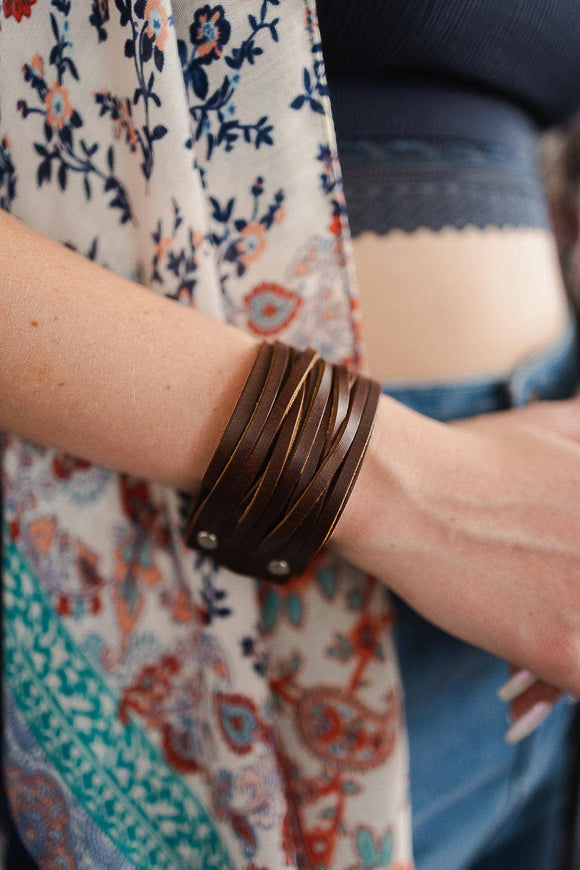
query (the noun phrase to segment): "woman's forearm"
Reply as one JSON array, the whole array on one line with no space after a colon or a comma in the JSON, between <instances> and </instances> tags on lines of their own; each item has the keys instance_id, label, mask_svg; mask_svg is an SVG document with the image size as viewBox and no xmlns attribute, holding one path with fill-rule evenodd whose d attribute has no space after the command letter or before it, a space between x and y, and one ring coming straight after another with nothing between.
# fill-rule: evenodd
<instances>
[{"instance_id":1,"label":"woman's forearm","mask_svg":"<svg viewBox=\"0 0 580 870\"><path fill-rule=\"evenodd\" d=\"M188 491L195 491L220 437L257 352L258 342L246 333L156 293L97 264L31 229L24 223L0 209L0 429L102 465Z\"/></svg>"},{"instance_id":2,"label":"woman's forearm","mask_svg":"<svg viewBox=\"0 0 580 870\"><path fill-rule=\"evenodd\" d=\"M544 402L449 425L427 418L382 395L368 454L331 541L338 554L391 587L414 608L445 630L533 672L548 683L580 696L579 535L577 496L580 467L580 400ZM141 287L44 238L11 217L0 212L0 428L100 464L188 491L196 491L257 352L257 342L241 331Z\"/></svg>"}]
</instances>

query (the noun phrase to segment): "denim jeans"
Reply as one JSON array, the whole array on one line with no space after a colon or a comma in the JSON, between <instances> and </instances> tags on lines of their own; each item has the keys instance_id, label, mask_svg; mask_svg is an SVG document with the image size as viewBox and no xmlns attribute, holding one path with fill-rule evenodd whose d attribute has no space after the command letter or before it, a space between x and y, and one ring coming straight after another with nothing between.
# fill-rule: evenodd
<instances>
[{"instance_id":1,"label":"denim jeans","mask_svg":"<svg viewBox=\"0 0 580 870\"><path fill-rule=\"evenodd\" d=\"M434 627L393 594L396 615L395 632L405 693L405 707L410 743L411 794L416 870L557 870L561 866L565 815L571 794L573 757L572 724L575 707L568 695L561 698L536 732L513 747L504 742L508 705L496 697L496 690L509 678L508 663ZM580 350L577 318L571 306L566 331L546 349L527 358L504 378L476 377L433 383L382 383L383 392L428 416L445 421L523 405L533 399L569 398L580 384Z\"/></svg>"}]
</instances>

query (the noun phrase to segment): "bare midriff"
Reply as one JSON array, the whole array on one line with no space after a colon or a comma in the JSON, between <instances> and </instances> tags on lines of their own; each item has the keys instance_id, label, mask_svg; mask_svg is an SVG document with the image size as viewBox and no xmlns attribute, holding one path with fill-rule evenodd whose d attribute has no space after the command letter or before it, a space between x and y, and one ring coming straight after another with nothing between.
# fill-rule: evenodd
<instances>
[{"instance_id":1,"label":"bare midriff","mask_svg":"<svg viewBox=\"0 0 580 870\"><path fill-rule=\"evenodd\" d=\"M554 342L566 326L567 300L553 234L544 228L449 228L438 231L419 229L411 233L396 230L384 235L366 231L352 239L359 290L363 340L367 351L368 373L382 382L423 381L451 379L477 375L502 375L512 370L522 359Z\"/></svg>"}]
</instances>

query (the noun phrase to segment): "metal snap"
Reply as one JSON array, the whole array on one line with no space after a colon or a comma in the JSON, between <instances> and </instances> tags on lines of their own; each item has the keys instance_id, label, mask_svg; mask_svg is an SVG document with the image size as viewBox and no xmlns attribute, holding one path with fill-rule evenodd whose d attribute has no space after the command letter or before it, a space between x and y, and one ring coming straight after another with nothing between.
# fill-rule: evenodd
<instances>
[{"instance_id":1,"label":"metal snap","mask_svg":"<svg viewBox=\"0 0 580 870\"><path fill-rule=\"evenodd\" d=\"M219 541L217 536L213 533L206 531L199 531L196 536L196 540L199 546L207 550L212 550L216 549L219 545Z\"/></svg>"},{"instance_id":2,"label":"metal snap","mask_svg":"<svg viewBox=\"0 0 580 870\"><path fill-rule=\"evenodd\" d=\"M267 568L270 573L277 576L282 576L288 574L290 571L290 567L289 563L285 560L279 559L272 559L268 564Z\"/></svg>"}]
</instances>

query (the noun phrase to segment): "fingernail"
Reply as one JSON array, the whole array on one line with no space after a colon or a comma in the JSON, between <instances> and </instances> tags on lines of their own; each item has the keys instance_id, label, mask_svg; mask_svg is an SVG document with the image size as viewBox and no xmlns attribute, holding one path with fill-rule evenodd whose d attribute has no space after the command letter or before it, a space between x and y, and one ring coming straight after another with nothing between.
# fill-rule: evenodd
<instances>
[{"instance_id":1,"label":"fingernail","mask_svg":"<svg viewBox=\"0 0 580 870\"><path fill-rule=\"evenodd\" d=\"M501 686L497 692L497 696L504 701L511 701L535 683L537 679L528 669L522 669L512 676L506 683Z\"/></svg>"},{"instance_id":2,"label":"fingernail","mask_svg":"<svg viewBox=\"0 0 580 870\"><path fill-rule=\"evenodd\" d=\"M513 744L523 739L531 734L541 723L546 717L552 708L554 703L544 701L539 702L532 706L528 712L518 719L510 729L505 733L504 738L508 744Z\"/></svg>"}]
</instances>

